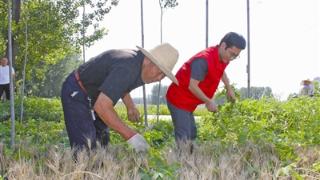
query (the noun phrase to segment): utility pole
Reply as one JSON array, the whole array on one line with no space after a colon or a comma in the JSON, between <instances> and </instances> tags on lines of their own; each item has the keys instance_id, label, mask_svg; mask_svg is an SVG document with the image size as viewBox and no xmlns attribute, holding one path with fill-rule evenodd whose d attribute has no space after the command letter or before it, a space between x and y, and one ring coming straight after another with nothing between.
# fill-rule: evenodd
<instances>
[{"instance_id":1,"label":"utility pole","mask_svg":"<svg viewBox=\"0 0 320 180\"><path fill-rule=\"evenodd\" d=\"M250 98L251 96L251 92L250 88L251 90L250 81L250 5L249 7L250 3L250 0L247 0L247 50L248 54L247 71L247 76L248 74L247 80L248 78L247 85L247 97Z\"/></svg>"},{"instance_id":2,"label":"utility pole","mask_svg":"<svg viewBox=\"0 0 320 180\"><path fill-rule=\"evenodd\" d=\"M208 0L206 0L206 41L205 46L207 49L208 45L208 40L209 36L208 38L209 34L208 36L209 22L208 24L209 20L208 22L209 18L209 15L208 17L209 11L209 6L208 8L209 4L208 6Z\"/></svg>"},{"instance_id":3,"label":"utility pole","mask_svg":"<svg viewBox=\"0 0 320 180\"><path fill-rule=\"evenodd\" d=\"M145 127L148 127L147 112L147 105L146 92L146 88L144 83L143 88L143 97L144 109L144 113ZM141 0L141 47L144 48L144 28L143 13L143 0Z\"/></svg>"},{"instance_id":4,"label":"utility pole","mask_svg":"<svg viewBox=\"0 0 320 180\"><path fill-rule=\"evenodd\" d=\"M84 64L86 60L85 53L85 2L83 2L83 8L82 21L83 19L82 26L82 36L83 42L82 46L84 47L82 47L83 51L82 54L83 52L83 60Z\"/></svg>"},{"instance_id":5,"label":"utility pole","mask_svg":"<svg viewBox=\"0 0 320 180\"><path fill-rule=\"evenodd\" d=\"M12 2L11 0L8 0L8 50L9 68L10 86L10 103L11 121L11 147L13 148L15 144L15 122L14 103L14 93L13 78L12 73L13 75L12 66L12 29L11 25L12 21L12 12L11 8Z\"/></svg>"}]
</instances>

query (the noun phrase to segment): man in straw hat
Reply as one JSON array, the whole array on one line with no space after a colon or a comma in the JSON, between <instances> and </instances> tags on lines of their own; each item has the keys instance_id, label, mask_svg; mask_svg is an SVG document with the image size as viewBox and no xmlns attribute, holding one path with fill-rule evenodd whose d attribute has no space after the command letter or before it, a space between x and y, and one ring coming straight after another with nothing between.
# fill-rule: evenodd
<instances>
[{"instance_id":1,"label":"man in straw hat","mask_svg":"<svg viewBox=\"0 0 320 180\"><path fill-rule=\"evenodd\" d=\"M84 63L67 77L62 87L61 98L64 114L66 127L70 143L72 148L81 149L84 147L89 148L95 148L97 140L101 145L107 145L109 141L109 127L117 132L138 152L147 150L149 146L144 137L134 130L129 127L123 122L115 111L114 106L121 97L127 109L128 119L132 121L139 121L139 112L130 96L130 91L144 84L155 82L161 80L166 76L171 79L174 83L178 83L176 78L171 72L178 59L178 51L168 43L164 43L149 51L137 46L138 50L108 50Z\"/></svg>"},{"instance_id":2,"label":"man in straw hat","mask_svg":"<svg viewBox=\"0 0 320 180\"><path fill-rule=\"evenodd\" d=\"M193 114L193 112L199 104L205 104L208 111L215 112L218 110L213 100L214 94L218 86L221 78L227 91L227 95L233 100L235 100L235 95L229 83L228 77L224 71L228 64L239 56L240 52L246 47L246 41L242 36L234 32L230 32L225 35L220 42L219 45L207 48L193 56L185 63L182 66L177 72L176 77L178 79L179 85L173 84L173 83L169 86L166 97L167 99L167 104L170 111L174 127L176 142L189 143L196 139L197 131ZM191 152L193 146L191 142Z\"/></svg>"},{"instance_id":3,"label":"man in straw hat","mask_svg":"<svg viewBox=\"0 0 320 180\"><path fill-rule=\"evenodd\" d=\"M314 89L313 82L311 80L307 79L305 81L304 79L301 83L302 87L299 93L301 97L302 96L308 96L312 97L314 94Z\"/></svg>"}]
</instances>

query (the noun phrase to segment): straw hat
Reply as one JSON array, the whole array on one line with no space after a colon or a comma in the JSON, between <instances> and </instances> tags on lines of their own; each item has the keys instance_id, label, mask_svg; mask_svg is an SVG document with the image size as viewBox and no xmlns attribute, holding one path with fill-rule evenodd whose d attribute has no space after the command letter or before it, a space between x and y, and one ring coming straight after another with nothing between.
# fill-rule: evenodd
<instances>
[{"instance_id":1,"label":"straw hat","mask_svg":"<svg viewBox=\"0 0 320 180\"><path fill-rule=\"evenodd\" d=\"M310 85L312 83L311 80L307 79L308 80L302 80L301 84L304 85Z\"/></svg>"},{"instance_id":2,"label":"straw hat","mask_svg":"<svg viewBox=\"0 0 320 180\"><path fill-rule=\"evenodd\" d=\"M141 47L137 46L138 49L146 56L157 66L158 66L161 71L172 81L176 84L178 84L178 80L176 78L172 73L172 71L178 59L179 54L177 50L172 46L168 43L164 43L162 44L157 46L149 51L148 51Z\"/></svg>"}]
</instances>

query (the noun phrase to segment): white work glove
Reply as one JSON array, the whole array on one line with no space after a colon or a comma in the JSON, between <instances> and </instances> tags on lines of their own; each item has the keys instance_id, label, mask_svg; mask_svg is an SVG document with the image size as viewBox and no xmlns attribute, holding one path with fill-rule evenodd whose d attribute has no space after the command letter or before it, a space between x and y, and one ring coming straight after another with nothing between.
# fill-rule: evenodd
<instances>
[{"instance_id":1,"label":"white work glove","mask_svg":"<svg viewBox=\"0 0 320 180\"><path fill-rule=\"evenodd\" d=\"M144 138L143 136L138 133L136 134L129 139L127 141L128 144L130 144L130 146L134 148L136 152L146 152L149 148L149 146L147 142Z\"/></svg>"}]
</instances>

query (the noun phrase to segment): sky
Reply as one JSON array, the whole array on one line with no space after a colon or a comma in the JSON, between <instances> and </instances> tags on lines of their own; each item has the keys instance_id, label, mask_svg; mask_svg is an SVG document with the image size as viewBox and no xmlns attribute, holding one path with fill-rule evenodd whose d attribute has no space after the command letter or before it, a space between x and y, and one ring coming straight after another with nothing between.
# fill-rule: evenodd
<instances>
[{"instance_id":1,"label":"sky","mask_svg":"<svg viewBox=\"0 0 320 180\"><path fill-rule=\"evenodd\" d=\"M301 87L300 82L305 79L313 79L320 76L320 4L319 0L250 0L250 86L270 87L277 98L285 100L290 93L298 93ZM163 41L172 44L179 52L179 59L173 70L174 75L182 64L196 53L204 49L206 44L205 18L206 14L205 6L206 0L177 0L179 5L173 9L165 10L163 18ZM120 0L119 4L106 15L101 25L108 29L108 35L90 47L86 49L86 59L89 59L108 49L135 48L142 45L141 33L140 0ZM241 34L247 39L247 0L209 0L209 46L217 45L225 34L231 31ZM157 0L144 0L144 47L149 50L160 43L160 8ZM248 48L241 52L240 57L230 63L226 70L231 83L238 88L247 87L248 76L247 72ZM143 97L142 88L138 88L131 93L132 97ZM170 80L166 78L161 81L162 85L170 85ZM148 95L154 83L146 85ZM224 85L221 81L220 86Z\"/></svg>"}]
</instances>

